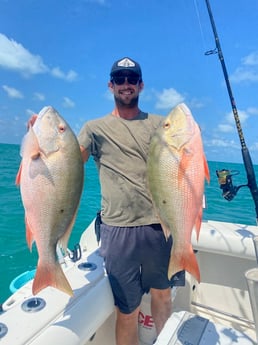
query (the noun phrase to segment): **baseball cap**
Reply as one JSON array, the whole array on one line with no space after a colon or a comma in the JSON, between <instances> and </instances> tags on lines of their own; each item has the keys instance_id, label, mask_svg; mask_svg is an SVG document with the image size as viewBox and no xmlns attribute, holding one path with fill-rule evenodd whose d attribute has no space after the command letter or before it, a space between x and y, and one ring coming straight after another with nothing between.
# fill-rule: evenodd
<instances>
[{"instance_id":1,"label":"baseball cap","mask_svg":"<svg viewBox=\"0 0 258 345\"><path fill-rule=\"evenodd\" d=\"M140 65L135 61L132 59L128 57L125 57L115 62L112 67L110 74L111 77L115 74L119 73L121 71L130 71L136 74L140 77L141 80L142 76L142 73Z\"/></svg>"}]
</instances>

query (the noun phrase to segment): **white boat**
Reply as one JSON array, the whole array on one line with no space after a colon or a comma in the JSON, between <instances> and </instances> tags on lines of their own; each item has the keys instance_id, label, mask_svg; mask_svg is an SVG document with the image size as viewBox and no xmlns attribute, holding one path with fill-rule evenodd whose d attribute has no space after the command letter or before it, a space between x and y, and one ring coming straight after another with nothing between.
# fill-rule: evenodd
<instances>
[{"instance_id":1,"label":"white boat","mask_svg":"<svg viewBox=\"0 0 258 345\"><path fill-rule=\"evenodd\" d=\"M258 227L213 221L203 222L198 243L193 233L192 243L196 252L201 274L201 283L196 282L192 276L187 273L185 287L172 288L173 312L154 344L161 345L199 344L206 345L228 345L237 344L246 345L257 344L256 339L255 325L245 275L246 271L253 269L257 270L256 254L253 240L258 234ZM24 344L39 345L53 344L72 345L115 345L115 314L112 294L102 259L98 252L98 244L95 236L94 220L81 236L80 243L82 254L81 258L75 262L67 256L63 259L61 264L74 292L74 296L70 297L66 294L52 287L48 287L35 296L32 295L32 280L27 282L3 303L0 318L0 345L20 345ZM139 316L139 332L140 344L153 344L155 337L155 330L150 312L149 299L147 294L143 299Z\"/></svg>"}]
</instances>

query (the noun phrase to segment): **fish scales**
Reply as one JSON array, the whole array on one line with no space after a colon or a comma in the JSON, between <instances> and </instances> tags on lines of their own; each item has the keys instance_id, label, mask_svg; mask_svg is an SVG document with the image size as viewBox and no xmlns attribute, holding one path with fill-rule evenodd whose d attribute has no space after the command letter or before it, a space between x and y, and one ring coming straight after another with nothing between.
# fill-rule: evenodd
<instances>
[{"instance_id":1,"label":"fish scales","mask_svg":"<svg viewBox=\"0 0 258 345\"><path fill-rule=\"evenodd\" d=\"M37 293L47 286L53 286L71 295L73 294L71 286L67 280L57 259L56 250L58 241L65 253L77 212L83 185L83 162L78 142L70 127L54 108L45 106L39 114L35 122L23 139L21 150L22 159L16 182L20 187L22 200L25 211L26 235L27 242L30 250L34 241L36 242L39 258L35 278L33 284L33 295Z\"/></svg>"},{"instance_id":2,"label":"fish scales","mask_svg":"<svg viewBox=\"0 0 258 345\"><path fill-rule=\"evenodd\" d=\"M168 115L164 122L162 127L157 130L151 141L147 166L147 173L148 183L154 206L161 223L166 238L172 235L173 241L168 272L169 279L176 273L184 269L191 273L200 282L200 274L198 264L193 251L191 243L191 236L194 226L198 237L201 225L202 211L202 204L204 188L204 182L205 176L209 181L209 172L207 163L204 155L202 141L199 127L194 120L190 111L185 104L180 104Z\"/></svg>"}]
</instances>

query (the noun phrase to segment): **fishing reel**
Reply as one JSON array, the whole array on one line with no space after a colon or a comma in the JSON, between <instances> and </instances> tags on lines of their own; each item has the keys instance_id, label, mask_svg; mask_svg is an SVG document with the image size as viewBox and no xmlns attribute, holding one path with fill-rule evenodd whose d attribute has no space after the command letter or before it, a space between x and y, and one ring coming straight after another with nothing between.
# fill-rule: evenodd
<instances>
[{"instance_id":1,"label":"fishing reel","mask_svg":"<svg viewBox=\"0 0 258 345\"><path fill-rule=\"evenodd\" d=\"M239 171L235 170L229 171L231 170L223 169L221 170L216 170L216 174L218 178L218 180L220 187L222 190L222 195L227 201L231 201L236 195L239 189L245 185L235 186L234 187L233 182L232 177L239 174Z\"/></svg>"}]
</instances>

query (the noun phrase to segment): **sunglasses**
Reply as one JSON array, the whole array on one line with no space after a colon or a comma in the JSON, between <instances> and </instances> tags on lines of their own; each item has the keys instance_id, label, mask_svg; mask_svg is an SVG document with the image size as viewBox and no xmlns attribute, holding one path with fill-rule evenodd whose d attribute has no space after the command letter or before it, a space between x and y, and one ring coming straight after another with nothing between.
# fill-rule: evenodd
<instances>
[{"instance_id":1,"label":"sunglasses","mask_svg":"<svg viewBox=\"0 0 258 345\"><path fill-rule=\"evenodd\" d=\"M111 80L111 82L113 82L118 85L122 85L125 83L126 79L128 83L134 85L136 85L139 81L140 80L138 76L113 76Z\"/></svg>"}]
</instances>

